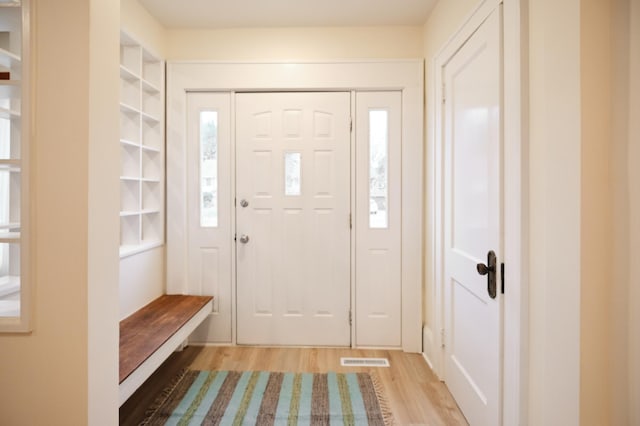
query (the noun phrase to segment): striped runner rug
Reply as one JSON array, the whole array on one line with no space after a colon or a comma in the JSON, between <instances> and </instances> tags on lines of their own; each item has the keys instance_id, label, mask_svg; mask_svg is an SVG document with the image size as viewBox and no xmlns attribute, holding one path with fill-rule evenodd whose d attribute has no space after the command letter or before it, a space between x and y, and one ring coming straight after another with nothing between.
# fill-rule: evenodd
<instances>
[{"instance_id":1,"label":"striped runner rug","mask_svg":"<svg viewBox=\"0 0 640 426\"><path fill-rule=\"evenodd\" d=\"M369 373L330 373L324 374L298 373L216 371L202 371L186 370L166 389L147 413L143 425L349 425L392 425L392 416L381 394L381 388Z\"/></svg>"}]
</instances>

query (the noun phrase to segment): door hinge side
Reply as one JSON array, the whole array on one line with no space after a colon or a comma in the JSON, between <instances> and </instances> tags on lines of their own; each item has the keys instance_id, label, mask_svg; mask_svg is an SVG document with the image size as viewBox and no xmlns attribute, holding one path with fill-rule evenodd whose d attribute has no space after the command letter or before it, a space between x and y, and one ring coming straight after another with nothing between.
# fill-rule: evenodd
<instances>
[{"instance_id":1,"label":"door hinge side","mask_svg":"<svg viewBox=\"0 0 640 426\"><path fill-rule=\"evenodd\" d=\"M500 267L501 283L501 293L504 294L505 290L505 280L504 276L505 270L505 264L503 263L502 262Z\"/></svg>"},{"instance_id":2,"label":"door hinge side","mask_svg":"<svg viewBox=\"0 0 640 426\"><path fill-rule=\"evenodd\" d=\"M349 229L352 229L352 215L350 212L349 217Z\"/></svg>"},{"instance_id":3,"label":"door hinge side","mask_svg":"<svg viewBox=\"0 0 640 426\"><path fill-rule=\"evenodd\" d=\"M349 117L349 124L350 132L353 132L353 118L351 117Z\"/></svg>"},{"instance_id":4,"label":"door hinge side","mask_svg":"<svg viewBox=\"0 0 640 426\"><path fill-rule=\"evenodd\" d=\"M443 327L441 330L441 347L444 348L445 348L445 330Z\"/></svg>"},{"instance_id":5,"label":"door hinge side","mask_svg":"<svg viewBox=\"0 0 640 426\"><path fill-rule=\"evenodd\" d=\"M352 311L350 310L348 315L349 323L350 327L352 324Z\"/></svg>"}]
</instances>

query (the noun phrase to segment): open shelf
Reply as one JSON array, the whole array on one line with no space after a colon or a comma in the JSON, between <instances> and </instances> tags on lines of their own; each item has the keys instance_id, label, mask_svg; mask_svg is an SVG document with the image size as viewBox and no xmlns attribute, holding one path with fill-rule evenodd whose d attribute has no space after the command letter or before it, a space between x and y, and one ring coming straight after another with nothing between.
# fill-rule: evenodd
<instances>
[{"instance_id":1,"label":"open shelf","mask_svg":"<svg viewBox=\"0 0 640 426\"><path fill-rule=\"evenodd\" d=\"M125 257L162 245L164 241L164 105L164 62L127 34L121 31L120 60L120 108L121 126L120 133L121 169L120 256Z\"/></svg>"}]
</instances>

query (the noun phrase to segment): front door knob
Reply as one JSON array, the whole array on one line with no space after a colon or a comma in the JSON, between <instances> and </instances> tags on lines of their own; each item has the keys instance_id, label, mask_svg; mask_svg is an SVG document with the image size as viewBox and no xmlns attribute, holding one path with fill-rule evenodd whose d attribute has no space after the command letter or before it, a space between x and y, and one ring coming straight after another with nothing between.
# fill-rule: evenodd
<instances>
[{"instance_id":1,"label":"front door knob","mask_svg":"<svg viewBox=\"0 0 640 426\"><path fill-rule=\"evenodd\" d=\"M240 242L244 244L247 244L249 241L249 236L243 234L239 239Z\"/></svg>"}]
</instances>

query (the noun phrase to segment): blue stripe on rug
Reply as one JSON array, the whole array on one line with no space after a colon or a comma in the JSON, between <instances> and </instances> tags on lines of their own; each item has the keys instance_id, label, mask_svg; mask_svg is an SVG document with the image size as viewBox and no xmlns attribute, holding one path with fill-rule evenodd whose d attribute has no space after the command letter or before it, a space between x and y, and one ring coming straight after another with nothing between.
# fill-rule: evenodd
<instances>
[{"instance_id":1,"label":"blue stripe on rug","mask_svg":"<svg viewBox=\"0 0 640 426\"><path fill-rule=\"evenodd\" d=\"M275 425L279 426L282 425L286 425L290 409L291 398L294 378L294 373L285 373L283 377L279 399L276 411L275 420Z\"/></svg>"},{"instance_id":2,"label":"blue stripe on rug","mask_svg":"<svg viewBox=\"0 0 640 426\"><path fill-rule=\"evenodd\" d=\"M303 373L302 376L301 390L300 401L300 407L298 415L298 426L304 426L310 424L311 411L311 406L313 378L313 374L309 373Z\"/></svg>"},{"instance_id":3,"label":"blue stripe on rug","mask_svg":"<svg viewBox=\"0 0 640 426\"><path fill-rule=\"evenodd\" d=\"M366 425L367 420L367 416L362 395L360 389L358 379L356 373L348 373L345 374L349 388L352 406L353 414L357 425L359 420L360 421L364 420Z\"/></svg>"}]
</instances>

